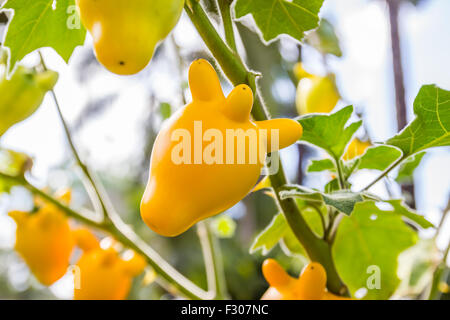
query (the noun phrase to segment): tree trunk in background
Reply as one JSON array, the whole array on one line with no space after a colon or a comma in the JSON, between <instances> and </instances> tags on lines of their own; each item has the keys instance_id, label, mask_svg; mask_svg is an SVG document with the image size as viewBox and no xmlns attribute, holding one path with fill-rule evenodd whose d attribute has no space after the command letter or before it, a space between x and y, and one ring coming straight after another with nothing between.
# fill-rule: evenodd
<instances>
[{"instance_id":1,"label":"tree trunk in background","mask_svg":"<svg viewBox=\"0 0 450 320\"><path fill-rule=\"evenodd\" d=\"M388 6L390 27L391 41L392 52L393 70L395 89L396 112L397 120L397 125L398 131L402 130L407 124L406 111L407 113L405 98L405 92L401 54L399 30L399 10L402 0L386 0L387 6ZM411 196L406 197L408 205L415 209L415 200L414 181L413 183L405 184L401 186L403 194Z\"/></svg>"}]
</instances>

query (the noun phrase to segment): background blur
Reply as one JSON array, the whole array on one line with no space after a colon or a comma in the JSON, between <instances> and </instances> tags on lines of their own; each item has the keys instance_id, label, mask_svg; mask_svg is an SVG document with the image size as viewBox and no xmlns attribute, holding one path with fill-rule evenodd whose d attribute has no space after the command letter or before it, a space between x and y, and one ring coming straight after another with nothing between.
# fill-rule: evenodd
<instances>
[{"instance_id":1,"label":"background blur","mask_svg":"<svg viewBox=\"0 0 450 320\"><path fill-rule=\"evenodd\" d=\"M56 90L65 117L71 126L75 141L87 163L100 175L124 220L129 223L174 266L199 285L206 286L200 247L194 228L174 239L166 239L152 233L141 221L138 206L146 181L152 144L161 124L170 112L182 107L183 93L190 102L187 84L187 68L192 60L201 57L209 58L207 50L187 17L184 13L178 26L159 48L149 66L136 76L123 77L107 72L94 58L89 34L85 46L77 48L68 66L53 50L43 49L47 65L61 74ZM326 0L320 16L326 18L334 27L340 42L343 57L325 56L306 44L300 50L296 42L286 37L265 48L255 33L238 22L242 38L248 47L246 54L248 66L263 73L262 90L273 117L296 116L295 101L296 87L291 75L292 66L301 59L307 71L323 75L333 71L342 98L336 109L352 103L365 122L368 135L373 142L385 140L397 132L389 16L385 0ZM412 103L421 85L433 83L444 89L450 89L450 20L450 0L405 1L400 5L399 26L408 121L413 120ZM1 140L1 146L26 153L34 158L33 181L36 185L54 188L74 187L73 207L90 206L83 189L52 100L48 95L42 106L32 117L10 129ZM250 195L225 213L236 222L236 229L222 235L220 242L223 251L228 288L233 299L258 299L267 286L261 275L260 266L263 259L260 254L250 255L248 251L255 235L268 224L277 209L270 197L259 192ZM32 278L26 266L12 249L15 241L15 224L7 215L8 209L31 209L33 200L25 190L15 188L10 195L0 196L0 299L15 298L71 298L73 287L71 276L66 276L48 289ZM448 201L450 190L450 151L444 147L428 151L416 172L415 181L416 209L432 222L437 223ZM330 179L326 174L299 175L298 146L294 145L282 152L284 163L291 181L298 181L300 176L305 185L320 188ZM164 298L164 292L156 283L141 287L142 277L136 280L130 298L155 299ZM291 272L299 272L303 261L298 258L287 257L277 246L270 255L291 264ZM352 182L356 190L363 186L375 173L362 171ZM444 247L449 241L450 221L447 221L442 237L438 239L438 246ZM303 169L309 159L321 156L308 148L304 148ZM379 183L371 190L382 196L387 196L386 184ZM38 54L31 54L23 62L28 65L38 64ZM394 196L399 197L402 192L392 184ZM5 24L0 23L0 39L5 31ZM227 93L232 87L224 80ZM362 137L366 133L362 130L356 134ZM424 237L433 237L432 232Z\"/></svg>"}]
</instances>

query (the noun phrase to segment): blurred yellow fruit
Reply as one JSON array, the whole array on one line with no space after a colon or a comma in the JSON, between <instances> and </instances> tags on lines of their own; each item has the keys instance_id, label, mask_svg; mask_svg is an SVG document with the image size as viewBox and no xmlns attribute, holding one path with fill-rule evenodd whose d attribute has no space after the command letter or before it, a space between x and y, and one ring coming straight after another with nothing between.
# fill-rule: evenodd
<instances>
[{"instance_id":1,"label":"blurred yellow fruit","mask_svg":"<svg viewBox=\"0 0 450 320\"><path fill-rule=\"evenodd\" d=\"M301 115L312 113L330 113L336 105L340 98L333 81L330 77L310 76L312 77L304 78L298 83L296 98L296 105L298 113Z\"/></svg>"},{"instance_id":2,"label":"blurred yellow fruit","mask_svg":"<svg viewBox=\"0 0 450 320\"><path fill-rule=\"evenodd\" d=\"M264 277L270 286L261 299L264 300L348 300L351 298L348 298L337 296L327 291L326 288L327 275L325 270L321 264L316 262L310 262L303 270L299 277L295 278L289 275L277 261L273 259L266 259L263 264L262 269Z\"/></svg>"},{"instance_id":3,"label":"blurred yellow fruit","mask_svg":"<svg viewBox=\"0 0 450 320\"><path fill-rule=\"evenodd\" d=\"M67 217L58 209L50 204L46 204L35 213L30 213L19 211L13 211L8 214L15 220L17 225L15 249L25 261L36 278L44 285L49 286L62 277L66 272L69 265L70 258L75 242L69 226ZM63 194L62 198L68 199L67 194Z\"/></svg>"},{"instance_id":4,"label":"blurred yellow fruit","mask_svg":"<svg viewBox=\"0 0 450 320\"><path fill-rule=\"evenodd\" d=\"M361 155L365 152L367 148L371 146L371 145L370 141L362 141L357 138L354 138L351 142L347 148L347 150L343 157L344 160L350 160L356 157Z\"/></svg>"},{"instance_id":5,"label":"blurred yellow fruit","mask_svg":"<svg viewBox=\"0 0 450 320\"><path fill-rule=\"evenodd\" d=\"M297 80L301 80L303 78L312 76L311 74L306 71L303 67L303 64L300 62L299 62L295 64L293 70L294 74L297 79Z\"/></svg>"},{"instance_id":6,"label":"blurred yellow fruit","mask_svg":"<svg viewBox=\"0 0 450 320\"><path fill-rule=\"evenodd\" d=\"M79 279L74 279L75 284L79 284L79 287L75 286L74 295L74 300L122 300L127 298L130 290L133 277L140 274L146 266L146 262L142 256L132 253L131 259L126 260L120 256L116 249L112 247L106 248L101 248L98 241L88 230L82 229L77 232L76 237L79 245L84 251L81 257L77 263Z\"/></svg>"}]
</instances>

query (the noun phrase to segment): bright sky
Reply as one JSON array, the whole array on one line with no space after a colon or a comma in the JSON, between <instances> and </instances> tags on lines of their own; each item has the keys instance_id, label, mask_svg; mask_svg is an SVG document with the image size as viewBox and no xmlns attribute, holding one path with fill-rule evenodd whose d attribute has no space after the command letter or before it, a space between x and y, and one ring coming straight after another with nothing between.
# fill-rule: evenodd
<instances>
[{"instance_id":1,"label":"bright sky","mask_svg":"<svg viewBox=\"0 0 450 320\"><path fill-rule=\"evenodd\" d=\"M176 61L169 49L162 52L172 57L165 62L149 67L143 72L149 75L144 82L142 76L120 77L105 71L93 74L88 81L80 85L76 80L75 66L80 64L84 51L90 50L90 37L85 47L77 49L68 67L50 48L43 50L48 66L61 74L56 89L63 111L69 122L76 119L86 102L91 98L117 93L119 97L103 116L90 122L75 138L76 144L82 148L84 157L100 168L111 167L117 169L124 165L129 155L140 151L140 131L143 111L148 107L148 93L150 89L154 91L160 101L167 101L180 106L178 90ZM344 58L329 60L330 68L335 72L342 96L359 110L363 111L373 141L382 141L393 135L395 122L392 116L394 86L391 73L390 39L387 21L387 12L383 1L349 0L327 0L321 14L334 24L341 42ZM450 31L450 0L430 0L418 8L407 5L402 8L400 22L407 102L412 120L412 102L422 84L434 83L445 89L450 89L449 65L450 45L448 38ZM16 126L3 137L2 146L25 152L35 157L33 173L37 181L43 183L52 167L58 165L68 152L52 100L48 95L39 111L29 119ZM416 173L418 211L426 216L433 222L437 222L450 194L450 154L448 149L441 148L429 151ZM185 15L175 30L176 41L184 48L195 48L201 45L201 41ZM11 246L14 240L14 225L4 213L0 202L0 247ZM323 72L318 54L313 50L306 47L303 55L307 69L314 72ZM293 148L285 151L288 172L294 172L297 165L293 156L296 152ZM66 278L53 287L55 292L62 297L68 297L67 282ZM374 176L374 173L364 173L354 181L356 188L362 186L361 181ZM449 241L449 220L444 236L438 242L441 247ZM25 58L25 63L34 64L37 60L36 54ZM384 187L380 184L372 190L384 195Z\"/></svg>"}]
</instances>

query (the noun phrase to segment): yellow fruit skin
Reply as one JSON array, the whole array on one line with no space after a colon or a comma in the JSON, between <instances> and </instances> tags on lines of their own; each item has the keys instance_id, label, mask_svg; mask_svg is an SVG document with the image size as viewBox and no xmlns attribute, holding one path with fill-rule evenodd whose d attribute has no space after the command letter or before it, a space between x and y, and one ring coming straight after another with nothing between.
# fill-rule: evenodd
<instances>
[{"instance_id":1,"label":"yellow fruit skin","mask_svg":"<svg viewBox=\"0 0 450 320\"><path fill-rule=\"evenodd\" d=\"M367 148L371 146L371 145L370 141L362 141L357 138L354 138L350 144L348 145L347 150L343 157L344 160L350 160L361 155L365 152Z\"/></svg>"},{"instance_id":2,"label":"yellow fruit skin","mask_svg":"<svg viewBox=\"0 0 450 320\"><path fill-rule=\"evenodd\" d=\"M159 41L166 37L176 24L181 14L184 0L76 0L82 23L91 34L94 41L94 48L98 61L110 71L117 74L124 75L134 74L142 70L149 62Z\"/></svg>"},{"instance_id":3,"label":"yellow fruit skin","mask_svg":"<svg viewBox=\"0 0 450 320\"><path fill-rule=\"evenodd\" d=\"M300 62L299 62L294 65L293 72L295 76L298 80L302 80L300 79L307 77L311 77L312 75L306 71L303 67L303 64Z\"/></svg>"},{"instance_id":4,"label":"yellow fruit skin","mask_svg":"<svg viewBox=\"0 0 450 320\"><path fill-rule=\"evenodd\" d=\"M47 205L35 213L31 214L19 211L13 211L8 214L15 220L17 225L15 249L23 258L36 278L44 285L49 286L59 279L66 273L69 263L70 258L74 245L74 240L69 225L68 220L64 214L52 206Z\"/></svg>"},{"instance_id":5,"label":"yellow fruit skin","mask_svg":"<svg viewBox=\"0 0 450 320\"><path fill-rule=\"evenodd\" d=\"M350 298L340 297L328 292L326 289L326 280L327 282L326 272L322 265L316 262L309 263L303 270L298 279L290 276L275 259L266 259L263 264L262 268L263 274L270 287L264 294L261 299L264 300L351 300Z\"/></svg>"},{"instance_id":6,"label":"yellow fruit skin","mask_svg":"<svg viewBox=\"0 0 450 320\"><path fill-rule=\"evenodd\" d=\"M112 247L104 249L97 245L92 241L94 236L84 229L79 230L77 239L81 241L80 246L84 247L84 252L77 263L79 279L74 279L75 284L74 295L74 300L122 300L127 298L130 290L133 277L141 273L144 269L146 265L145 260L140 256L135 254L133 258L127 261L122 259L117 251Z\"/></svg>"},{"instance_id":7,"label":"yellow fruit skin","mask_svg":"<svg viewBox=\"0 0 450 320\"><path fill-rule=\"evenodd\" d=\"M0 76L0 137L11 127L19 122L24 120L33 114L41 104L46 93L53 88L57 81L59 75L55 72L50 70L49 71L37 72L31 69L21 66L19 66L8 81L6 77L6 72Z\"/></svg>"},{"instance_id":8,"label":"yellow fruit skin","mask_svg":"<svg viewBox=\"0 0 450 320\"><path fill-rule=\"evenodd\" d=\"M257 182L263 163L259 161L250 163L248 148L245 153L245 164L237 163L237 143L234 144L234 160L232 164L227 163L226 134L227 129L252 129L259 137L262 129L266 129L270 138L272 129L279 129L279 145L276 149L285 147L297 141L302 136L302 127L298 122L288 119L281 119L259 122L250 120L250 113L253 101L252 89L245 85L236 86L226 99L223 94L217 74L211 65L205 60L193 61L189 73L189 83L194 101L185 106L171 117L157 136L153 149L150 165L149 181L141 202L141 215L146 224L154 231L165 236L176 236L185 231L198 221L217 214L231 207L247 195ZM222 163L206 163L203 155L216 138L208 142L203 141L200 151L201 164L195 163L195 140L203 138L195 130L195 121L201 121L203 135L208 129L214 129L223 139L223 149L217 149L218 154L223 151ZM181 142L172 139L172 133L179 132L180 128L189 134L191 143L186 149L190 152L190 163L174 163L172 154ZM265 154L266 150L258 145L256 149L258 154Z\"/></svg>"},{"instance_id":9,"label":"yellow fruit skin","mask_svg":"<svg viewBox=\"0 0 450 320\"><path fill-rule=\"evenodd\" d=\"M301 115L312 113L330 113L339 100L339 95L331 78L327 77L311 76L308 78L303 79L298 83L296 98L296 105L298 113Z\"/></svg>"}]
</instances>

